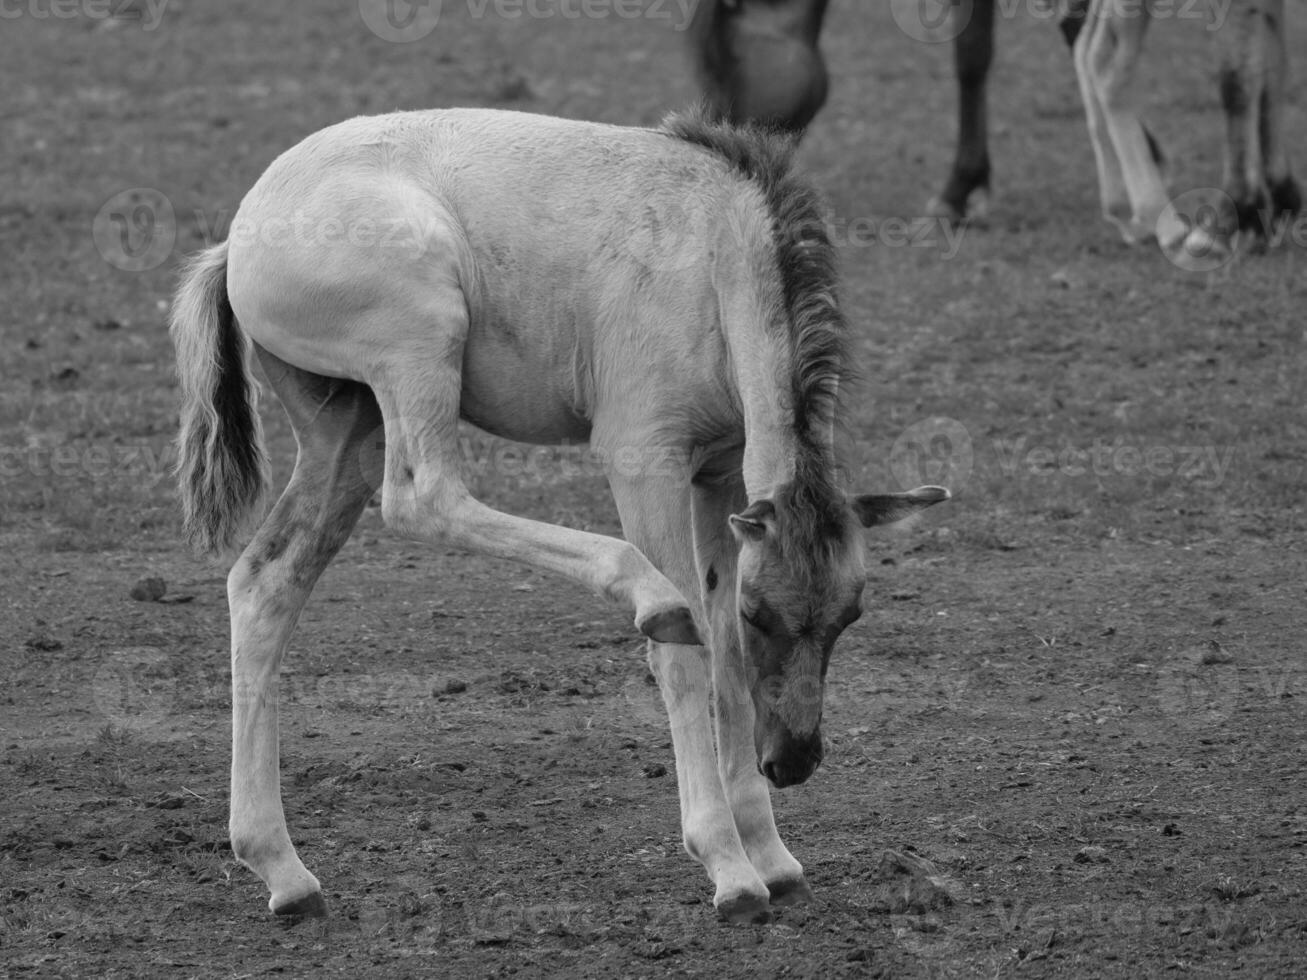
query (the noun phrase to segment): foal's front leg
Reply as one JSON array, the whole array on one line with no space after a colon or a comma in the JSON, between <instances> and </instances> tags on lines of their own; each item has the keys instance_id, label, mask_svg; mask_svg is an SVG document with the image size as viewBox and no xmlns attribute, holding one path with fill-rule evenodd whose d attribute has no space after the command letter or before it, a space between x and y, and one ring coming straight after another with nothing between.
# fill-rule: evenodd
<instances>
[{"instance_id":1,"label":"foal's front leg","mask_svg":"<svg viewBox=\"0 0 1307 980\"><path fill-rule=\"evenodd\" d=\"M696 554L700 581L704 588L705 619L713 656L713 684L719 773L739 836L750 861L768 889L772 905L792 905L813 897L800 864L781 841L772 812L769 783L759 770L753 735L755 714L749 676L740 641L736 594L736 559L738 546L729 530L728 517L748 505L742 484L696 487L693 505Z\"/></svg>"},{"instance_id":2,"label":"foal's front leg","mask_svg":"<svg viewBox=\"0 0 1307 980\"><path fill-rule=\"evenodd\" d=\"M385 453L382 511L386 524L399 532L556 572L634 610L637 628L654 640L676 643L699 643L691 610L679 590L630 542L498 512L473 498L464 483L457 434L462 383L462 361L468 326L467 302L460 289L428 287L431 291L404 316L397 315L389 354L368 379L383 413ZM400 333L405 326L413 330L411 336Z\"/></svg>"},{"instance_id":3,"label":"foal's front leg","mask_svg":"<svg viewBox=\"0 0 1307 980\"><path fill-rule=\"evenodd\" d=\"M731 922L763 922L769 920L769 892L742 840L731 802L723 786L714 745L709 702L713 681L708 649L702 646L649 642L649 660L668 713L676 764L684 847L704 867L715 886L714 905L721 917ZM690 522L692 499L687 480L627 479L609 476L626 537L651 558L686 595L699 595ZM722 588L731 588L730 571L723 568Z\"/></svg>"}]
</instances>

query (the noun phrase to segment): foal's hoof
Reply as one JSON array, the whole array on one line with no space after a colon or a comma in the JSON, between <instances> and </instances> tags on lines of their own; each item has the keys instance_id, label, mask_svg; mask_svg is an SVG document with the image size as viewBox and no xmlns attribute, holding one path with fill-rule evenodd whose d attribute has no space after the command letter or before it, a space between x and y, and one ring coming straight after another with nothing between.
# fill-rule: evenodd
<instances>
[{"instance_id":1,"label":"foal's hoof","mask_svg":"<svg viewBox=\"0 0 1307 980\"><path fill-rule=\"evenodd\" d=\"M814 897L813 891L803 876L797 878L781 880L769 883L770 904L774 906L789 906L801 904L811 901Z\"/></svg>"},{"instance_id":2,"label":"foal's hoof","mask_svg":"<svg viewBox=\"0 0 1307 980\"><path fill-rule=\"evenodd\" d=\"M765 924L771 921L772 917L767 897L748 894L746 893L715 903L717 914L721 921L731 924Z\"/></svg>"},{"instance_id":3,"label":"foal's hoof","mask_svg":"<svg viewBox=\"0 0 1307 980\"><path fill-rule=\"evenodd\" d=\"M327 916L327 908L321 892L313 892L288 903L273 908L273 914L279 916L296 916L320 918Z\"/></svg>"},{"instance_id":4,"label":"foal's hoof","mask_svg":"<svg viewBox=\"0 0 1307 980\"><path fill-rule=\"evenodd\" d=\"M685 605L665 609L648 615L642 619L637 619L636 625L641 632L656 642L661 643L688 645L702 645L702 640L690 611Z\"/></svg>"}]
</instances>

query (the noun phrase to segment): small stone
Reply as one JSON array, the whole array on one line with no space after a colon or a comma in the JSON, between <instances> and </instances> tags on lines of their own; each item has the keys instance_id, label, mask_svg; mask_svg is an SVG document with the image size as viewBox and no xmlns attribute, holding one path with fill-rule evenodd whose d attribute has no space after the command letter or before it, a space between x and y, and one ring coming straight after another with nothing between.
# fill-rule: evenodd
<instances>
[{"instance_id":1,"label":"small stone","mask_svg":"<svg viewBox=\"0 0 1307 980\"><path fill-rule=\"evenodd\" d=\"M1228 664L1234 661L1233 655L1226 651L1218 641L1213 639L1203 651L1199 661L1201 665L1211 665Z\"/></svg>"},{"instance_id":2,"label":"small stone","mask_svg":"<svg viewBox=\"0 0 1307 980\"><path fill-rule=\"evenodd\" d=\"M667 775L668 770L666 766L660 763L652 763L642 766L642 772L646 778L657 778Z\"/></svg>"},{"instance_id":3,"label":"small stone","mask_svg":"<svg viewBox=\"0 0 1307 980\"><path fill-rule=\"evenodd\" d=\"M154 576L139 579L132 588L130 594L131 598L137 601L157 602L166 594L167 588L164 579Z\"/></svg>"},{"instance_id":4,"label":"small stone","mask_svg":"<svg viewBox=\"0 0 1307 980\"><path fill-rule=\"evenodd\" d=\"M882 853L873 894L873 908L893 914L909 914L921 915L954 905L963 895L962 887L941 873L931 861L914 852L886 850Z\"/></svg>"},{"instance_id":5,"label":"small stone","mask_svg":"<svg viewBox=\"0 0 1307 980\"><path fill-rule=\"evenodd\" d=\"M1078 276L1074 275L1068 267L1062 267L1049 276L1049 281L1055 285L1068 290L1076 288L1081 284Z\"/></svg>"},{"instance_id":6,"label":"small stone","mask_svg":"<svg viewBox=\"0 0 1307 980\"><path fill-rule=\"evenodd\" d=\"M448 694L458 694L466 691L468 686L465 681L455 679L447 682L441 693Z\"/></svg>"},{"instance_id":7,"label":"small stone","mask_svg":"<svg viewBox=\"0 0 1307 980\"><path fill-rule=\"evenodd\" d=\"M1075 855L1074 862L1083 864L1094 863L1107 863L1109 860L1106 850L1099 846L1089 845L1081 848Z\"/></svg>"}]
</instances>

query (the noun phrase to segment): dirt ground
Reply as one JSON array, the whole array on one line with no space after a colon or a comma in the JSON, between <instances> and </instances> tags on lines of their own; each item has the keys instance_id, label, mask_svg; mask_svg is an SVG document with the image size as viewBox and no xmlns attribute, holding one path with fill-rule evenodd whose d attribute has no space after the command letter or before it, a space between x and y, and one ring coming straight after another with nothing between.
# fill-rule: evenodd
<instances>
[{"instance_id":1,"label":"dirt ground","mask_svg":"<svg viewBox=\"0 0 1307 980\"><path fill-rule=\"evenodd\" d=\"M370 510L306 609L281 682L283 795L294 842L327 891L328 920L274 921L261 882L234 862L225 835L229 739L225 567L196 560L181 546L169 468L177 398L164 314L180 257L221 234L243 192L276 154L318 127L356 113L435 105L491 105L646 125L691 96L676 6L649 0L635 17L513 18L503 6L448 1L426 37L394 44L368 28L372 0L266 5L244 0L58 8L32 0L4 24L0 53L5 92L0 244L5 302L0 309L0 748L0 974L19 977L336 976L1293 977L1307 951L1307 678L1304 674L1304 246L1307 224L1269 253L1198 275L1121 244L1097 216L1097 192L1072 71L1056 31L1032 4L1007 4L993 84L996 196L987 218L952 238L933 225L915 247L901 232L942 178L952 147L950 47L908 39L881 5L833 3L826 44L836 86L800 157L830 199L863 384L850 395L850 465L863 490L945 481L956 495L909 531L870 538L868 613L837 646L826 708L827 760L808 784L773 795L783 836L807 869L817 900L759 927L716 923L708 880L680 848L674 768L666 723L629 616L565 582L510 565L402 541ZM1155 26L1143 91L1181 191L1218 182L1221 125L1205 24L1179 18ZM475 493L511 512L617 534L604 482L575 448L537 452L466 432ZM263 406L280 482L293 451L279 408ZM1307 161L1302 83L1294 83L1287 121L1291 150ZM134 584L162 578L161 601L134 601ZM1304 51L1307 21L1296 17L1289 47Z\"/></svg>"}]
</instances>

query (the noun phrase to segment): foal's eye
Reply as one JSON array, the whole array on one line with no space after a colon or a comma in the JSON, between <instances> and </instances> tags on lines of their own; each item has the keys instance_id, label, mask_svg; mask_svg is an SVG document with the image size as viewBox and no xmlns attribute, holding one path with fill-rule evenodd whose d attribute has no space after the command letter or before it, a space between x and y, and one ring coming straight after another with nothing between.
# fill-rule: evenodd
<instances>
[{"instance_id":1,"label":"foal's eye","mask_svg":"<svg viewBox=\"0 0 1307 980\"><path fill-rule=\"evenodd\" d=\"M739 613L742 619L753 628L764 635L768 635L770 631L767 626L756 611L746 610L741 609Z\"/></svg>"}]
</instances>

